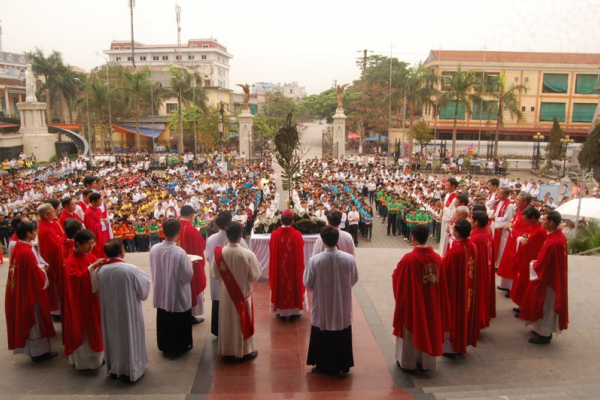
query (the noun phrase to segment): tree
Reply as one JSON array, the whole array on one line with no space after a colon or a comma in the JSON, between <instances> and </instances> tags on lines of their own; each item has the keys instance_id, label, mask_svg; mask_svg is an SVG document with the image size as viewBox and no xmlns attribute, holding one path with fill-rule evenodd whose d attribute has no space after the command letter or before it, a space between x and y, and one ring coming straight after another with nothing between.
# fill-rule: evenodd
<instances>
[{"instance_id":1,"label":"tree","mask_svg":"<svg viewBox=\"0 0 600 400\"><path fill-rule=\"evenodd\" d=\"M287 117L294 111L296 104L292 98L285 97L279 90L266 94L264 103L262 103L262 111L267 117L267 123L274 131L283 126L286 122Z\"/></svg>"},{"instance_id":2,"label":"tree","mask_svg":"<svg viewBox=\"0 0 600 400\"><path fill-rule=\"evenodd\" d=\"M434 139L433 135L432 130L429 126L425 121L420 121L413 127L414 133L414 138L419 144L421 150L421 154L423 154L424 148L426 145ZM412 154L412 150L411 152L408 154Z\"/></svg>"},{"instance_id":3,"label":"tree","mask_svg":"<svg viewBox=\"0 0 600 400\"><path fill-rule=\"evenodd\" d=\"M588 169L592 169L594 178L596 181L600 181L600 125L596 125L592 132L588 136L578 157L579 162L582 167Z\"/></svg>"},{"instance_id":4,"label":"tree","mask_svg":"<svg viewBox=\"0 0 600 400\"><path fill-rule=\"evenodd\" d=\"M177 98L178 107L177 111L179 124L178 130L179 134L178 143L178 153L182 155L184 146L183 137L183 130L182 105L192 103L206 111L206 105L207 97L205 92L202 87L202 80L200 76L197 72L190 72L186 69L181 68L171 67L171 74L170 83L172 96ZM194 146L194 152L196 151Z\"/></svg>"},{"instance_id":5,"label":"tree","mask_svg":"<svg viewBox=\"0 0 600 400\"><path fill-rule=\"evenodd\" d=\"M127 107L133 114L135 118L136 136L136 149L141 152L140 127L140 119L146 109L149 105L149 95L151 90L150 73L148 70L142 70L136 71L131 69L127 69L124 74L124 85L120 89L124 94Z\"/></svg>"},{"instance_id":6,"label":"tree","mask_svg":"<svg viewBox=\"0 0 600 400\"><path fill-rule=\"evenodd\" d=\"M407 104L409 121L409 134L408 136L409 154L413 154L413 145L415 132L413 130L413 122L416 111L421 111L424 106L429 104L433 105L432 98L437 93L433 85L435 77L431 72L420 63L416 66L411 67L408 71L401 84L403 95Z\"/></svg>"},{"instance_id":7,"label":"tree","mask_svg":"<svg viewBox=\"0 0 600 400\"><path fill-rule=\"evenodd\" d=\"M548 154L547 155L549 160L562 160L564 156L563 144L559 141L565 137L565 135L556 117L555 117L553 122L553 126L550 135L548 145L546 150Z\"/></svg>"},{"instance_id":8,"label":"tree","mask_svg":"<svg viewBox=\"0 0 600 400\"><path fill-rule=\"evenodd\" d=\"M497 102L489 103L493 108L481 111L491 113L495 111L497 116L495 134L494 158L498 158L498 151L499 135L500 129L504 128L504 112L508 112L511 118L521 123L524 119L518 96L522 92L527 93L529 89L527 85L523 84L512 84L508 87L506 75L502 72L497 79L492 82L486 94ZM498 109L494 110L495 106Z\"/></svg>"},{"instance_id":9,"label":"tree","mask_svg":"<svg viewBox=\"0 0 600 400\"><path fill-rule=\"evenodd\" d=\"M280 127L274 137L275 149L274 155L278 163L282 169L282 175L281 175L283 190L287 191L289 202L288 208L293 209L291 194L295 182L300 178L296 176L296 172L300 169L303 148L300 141L301 136L296 127L296 125L292 120L292 112L290 112L287 117L284 125Z\"/></svg>"},{"instance_id":10,"label":"tree","mask_svg":"<svg viewBox=\"0 0 600 400\"><path fill-rule=\"evenodd\" d=\"M448 106L450 102L454 102L454 112L452 138L452 154L456 156L457 124L459 107L462 106L467 114L471 114L472 109L471 104L475 101L481 100L478 95L474 93L480 83L479 75L473 71L463 71L460 65L454 74L442 76L442 86L447 86L448 90L441 95L439 103L441 107Z\"/></svg>"}]
</instances>

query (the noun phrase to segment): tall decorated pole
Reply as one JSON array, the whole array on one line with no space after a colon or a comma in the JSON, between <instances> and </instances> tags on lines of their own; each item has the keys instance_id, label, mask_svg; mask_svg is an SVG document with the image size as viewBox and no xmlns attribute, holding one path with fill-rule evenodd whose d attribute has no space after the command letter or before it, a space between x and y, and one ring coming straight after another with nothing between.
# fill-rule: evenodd
<instances>
[{"instance_id":1,"label":"tall decorated pole","mask_svg":"<svg viewBox=\"0 0 600 400\"><path fill-rule=\"evenodd\" d=\"M341 156L345 156L346 146L346 120L347 118L344 113L343 106L343 93L348 84L336 86L337 100L337 105L336 112L333 116L333 143L334 149L337 148L337 152L334 150L333 156L337 158Z\"/></svg>"},{"instance_id":2,"label":"tall decorated pole","mask_svg":"<svg viewBox=\"0 0 600 400\"><path fill-rule=\"evenodd\" d=\"M250 85L246 84L236 84L243 89L243 102L241 114L239 116L239 157L243 154L249 159L251 159L253 123L253 116L250 110L249 105Z\"/></svg>"}]
</instances>

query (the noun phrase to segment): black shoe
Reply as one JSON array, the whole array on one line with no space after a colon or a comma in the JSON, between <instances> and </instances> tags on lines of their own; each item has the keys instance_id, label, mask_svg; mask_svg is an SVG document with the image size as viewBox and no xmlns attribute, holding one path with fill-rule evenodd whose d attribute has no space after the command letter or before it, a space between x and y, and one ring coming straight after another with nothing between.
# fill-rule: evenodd
<instances>
[{"instance_id":1,"label":"black shoe","mask_svg":"<svg viewBox=\"0 0 600 400\"><path fill-rule=\"evenodd\" d=\"M192 316L191 319L191 324L194 325L199 324L203 322L204 322L204 318L197 318Z\"/></svg>"},{"instance_id":2,"label":"black shoe","mask_svg":"<svg viewBox=\"0 0 600 400\"><path fill-rule=\"evenodd\" d=\"M282 316L278 314L276 314L276 318L282 321L286 321L287 319L287 317L286 316Z\"/></svg>"},{"instance_id":3,"label":"black shoe","mask_svg":"<svg viewBox=\"0 0 600 400\"><path fill-rule=\"evenodd\" d=\"M256 358L258 354L258 351L254 351L250 353L245 355L242 359L243 361L241 362L243 362Z\"/></svg>"},{"instance_id":4,"label":"black shoe","mask_svg":"<svg viewBox=\"0 0 600 400\"><path fill-rule=\"evenodd\" d=\"M407 369L402 367L399 361L396 361L397 366L405 373L410 375L414 375L416 374L416 370L414 369Z\"/></svg>"},{"instance_id":5,"label":"black shoe","mask_svg":"<svg viewBox=\"0 0 600 400\"><path fill-rule=\"evenodd\" d=\"M497 286L497 289L501 291L510 292L510 289L499 287L501 286Z\"/></svg>"},{"instance_id":6,"label":"black shoe","mask_svg":"<svg viewBox=\"0 0 600 400\"><path fill-rule=\"evenodd\" d=\"M510 298L510 290L505 294L505 298Z\"/></svg>"},{"instance_id":7,"label":"black shoe","mask_svg":"<svg viewBox=\"0 0 600 400\"><path fill-rule=\"evenodd\" d=\"M59 315L51 314L51 317L54 322L61 322L61 316Z\"/></svg>"},{"instance_id":8,"label":"black shoe","mask_svg":"<svg viewBox=\"0 0 600 400\"><path fill-rule=\"evenodd\" d=\"M443 353L442 356L450 359L456 359L456 353Z\"/></svg>"},{"instance_id":9,"label":"black shoe","mask_svg":"<svg viewBox=\"0 0 600 400\"><path fill-rule=\"evenodd\" d=\"M542 336L538 334L535 334L538 336L535 336L529 339L529 343L541 345L546 345L551 343L552 338L552 334L549 336Z\"/></svg>"},{"instance_id":10,"label":"black shoe","mask_svg":"<svg viewBox=\"0 0 600 400\"><path fill-rule=\"evenodd\" d=\"M118 375L113 373L110 373L110 378L114 380L118 379Z\"/></svg>"},{"instance_id":11,"label":"black shoe","mask_svg":"<svg viewBox=\"0 0 600 400\"><path fill-rule=\"evenodd\" d=\"M533 330L531 330L531 333L535 336L540 336L538 333Z\"/></svg>"},{"instance_id":12,"label":"black shoe","mask_svg":"<svg viewBox=\"0 0 600 400\"><path fill-rule=\"evenodd\" d=\"M514 307L516 308L513 308L513 311L516 313L520 313L521 311L522 310L518 307Z\"/></svg>"},{"instance_id":13,"label":"black shoe","mask_svg":"<svg viewBox=\"0 0 600 400\"><path fill-rule=\"evenodd\" d=\"M292 322L301 318L301 315L299 314L295 314L297 315L291 315L289 318L290 322Z\"/></svg>"},{"instance_id":14,"label":"black shoe","mask_svg":"<svg viewBox=\"0 0 600 400\"><path fill-rule=\"evenodd\" d=\"M35 357L31 357L33 362L42 362L58 356L58 353L54 352L48 352L46 353Z\"/></svg>"}]
</instances>

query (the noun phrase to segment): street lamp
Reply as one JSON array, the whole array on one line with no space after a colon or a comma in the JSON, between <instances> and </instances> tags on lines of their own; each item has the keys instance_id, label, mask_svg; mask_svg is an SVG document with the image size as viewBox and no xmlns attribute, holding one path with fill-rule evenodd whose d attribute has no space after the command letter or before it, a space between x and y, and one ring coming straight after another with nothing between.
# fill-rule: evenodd
<instances>
[{"instance_id":1,"label":"street lamp","mask_svg":"<svg viewBox=\"0 0 600 400\"><path fill-rule=\"evenodd\" d=\"M84 86L85 89L86 101L87 125L87 139L89 148L89 152L91 156L91 143L90 138L91 132L90 117L89 102L89 98L87 85L86 85L78 78L74 78L75 81Z\"/></svg>"},{"instance_id":2,"label":"street lamp","mask_svg":"<svg viewBox=\"0 0 600 400\"><path fill-rule=\"evenodd\" d=\"M567 175L566 174L566 162L568 145L574 143L574 140L569 137L569 135L566 135L565 138L560 139L561 145L562 143L565 147L564 152L563 172L563 176Z\"/></svg>"},{"instance_id":3,"label":"street lamp","mask_svg":"<svg viewBox=\"0 0 600 400\"><path fill-rule=\"evenodd\" d=\"M540 156L540 151L541 143L544 139L543 135L539 132L537 132L533 137L534 143L537 143L537 145L534 145L534 152L532 162L533 160L533 170L538 172L539 168Z\"/></svg>"}]
</instances>

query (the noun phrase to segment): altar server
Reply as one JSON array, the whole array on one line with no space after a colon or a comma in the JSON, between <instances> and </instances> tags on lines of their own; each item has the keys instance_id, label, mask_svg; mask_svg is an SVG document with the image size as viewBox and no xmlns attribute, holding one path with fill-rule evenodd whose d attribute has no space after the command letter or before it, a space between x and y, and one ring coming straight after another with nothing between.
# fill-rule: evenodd
<instances>
[{"instance_id":1,"label":"altar server","mask_svg":"<svg viewBox=\"0 0 600 400\"><path fill-rule=\"evenodd\" d=\"M442 215L441 234L440 241L439 252L443 257L448 247L448 242L450 238L448 231L448 229L452 224L455 218L456 205L454 200L459 195L456 191L458 184L457 180L454 178L449 178L445 186L447 193L444 202L439 201L438 205L442 210Z\"/></svg>"},{"instance_id":2,"label":"altar server","mask_svg":"<svg viewBox=\"0 0 600 400\"><path fill-rule=\"evenodd\" d=\"M342 219L342 213L338 211L332 211L328 212L326 216L328 225L335 228L339 230L339 239L336 247L340 250L353 256L355 255L355 246L353 238L351 234L339 229ZM313 248L312 257L324 251L326 247L323 242L320 236L314 243Z\"/></svg>"}]
</instances>

